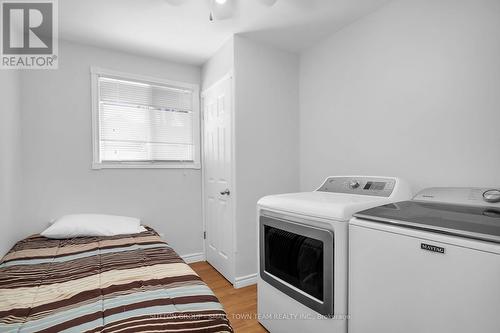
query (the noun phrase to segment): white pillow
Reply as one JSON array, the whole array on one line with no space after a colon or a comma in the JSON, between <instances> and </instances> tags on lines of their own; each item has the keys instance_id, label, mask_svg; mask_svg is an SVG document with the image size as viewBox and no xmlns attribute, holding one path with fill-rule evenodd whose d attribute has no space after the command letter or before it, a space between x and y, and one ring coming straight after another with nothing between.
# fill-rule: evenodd
<instances>
[{"instance_id":1,"label":"white pillow","mask_svg":"<svg viewBox=\"0 0 500 333\"><path fill-rule=\"evenodd\" d=\"M129 217L98 214L74 214L63 216L59 218L49 227L40 234L48 238L59 239L90 236L111 236L125 234L134 234L146 231L146 229L140 225L140 219Z\"/></svg>"}]
</instances>

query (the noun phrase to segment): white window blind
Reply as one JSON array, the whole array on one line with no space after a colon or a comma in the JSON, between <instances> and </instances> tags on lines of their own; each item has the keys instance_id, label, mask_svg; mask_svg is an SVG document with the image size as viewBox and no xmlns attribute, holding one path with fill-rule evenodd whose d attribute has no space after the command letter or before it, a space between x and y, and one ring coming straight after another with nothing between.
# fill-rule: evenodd
<instances>
[{"instance_id":1,"label":"white window blind","mask_svg":"<svg viewBox=\"0 0 500 333\"><path fill-rule=\"evenodd\" d=\"M177 86L152 83L131 79L119 78L110 75L98 74L96 78L98 99L97 103L98 113L97 117L98 125L98 163L107 164L156 164L176 162L186 165L196 162L198 152L195 132L198 128L194 123L198 120L195 116L195 90Z\"/></svg>"}]
</instances>

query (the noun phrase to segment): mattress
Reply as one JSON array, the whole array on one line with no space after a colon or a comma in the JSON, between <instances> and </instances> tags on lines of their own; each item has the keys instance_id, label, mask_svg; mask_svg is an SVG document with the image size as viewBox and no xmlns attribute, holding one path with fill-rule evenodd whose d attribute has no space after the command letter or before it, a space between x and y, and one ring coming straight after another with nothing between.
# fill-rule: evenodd
<instances>
[{"instance_id":1,"label":"mattress","mask_svg":"<svg viewBox=\"0 0 500 333\"><path fill-rule=\"evenodd\" d=\"M0 332L167 332L232 332L227 316L218 300L211 290L200 278L153 229L147 227L147 231L138 234L107 237L83 237L71 239L57 240L35 235L18 242L0 263Z\"/></svg>"}]
</instances>

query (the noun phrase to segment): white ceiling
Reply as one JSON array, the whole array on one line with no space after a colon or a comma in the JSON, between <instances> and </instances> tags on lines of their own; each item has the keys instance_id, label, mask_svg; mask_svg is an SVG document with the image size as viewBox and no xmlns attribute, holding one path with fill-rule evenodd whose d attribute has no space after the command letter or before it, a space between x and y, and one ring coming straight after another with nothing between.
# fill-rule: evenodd
<instances>
[{"instance_id":1,"label":"white ceiling","mask_svg":"<svg viewBox=\"0 0 500 333\"><path fill-rule=\"evenodd\" d=\"M234 18L209 22L209 0L61 0L59 4L59 18L60 38L68 40L138 54L167 59L198 65L204 63L227 40L235 33L242 33L251 38L265 42L286 50L297 52L310 46L322 38L363 16L377 9L390 0L279 0L272 8L262 4L263 0L230 0L236 5Z\"/></svg>"}]
</instances>

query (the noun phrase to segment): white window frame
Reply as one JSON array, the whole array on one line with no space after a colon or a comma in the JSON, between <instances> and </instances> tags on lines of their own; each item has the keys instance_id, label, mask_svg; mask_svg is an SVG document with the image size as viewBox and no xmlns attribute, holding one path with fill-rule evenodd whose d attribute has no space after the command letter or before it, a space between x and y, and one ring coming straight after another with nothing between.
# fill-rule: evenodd
<instances>
[{"instance_id":1,"label":"white window frame","mask_svg":"<svg viewBox=\"0 0 500 333\"><path fill-rule=\"evenodd\" d=\"M200 102L199 85L188 83L157 78L109 70L97 67L91 67L91 87L92 109L92 136L93 154L92 169L114 169L129 168L133 169L164 168L197 169L201 169L200 156L201 145L200 138ZM99 144L100 140L99 119L99 97L98 80L99 76L104 76L112 78L145 83L150 84L163 85L192 90L193 92L193 122L192 127L193 131L194 157L194 161L147 161L143 162L139 161L128 161L124 162L118 161L102 162L100 159L100 148Z\"/></svg>"}]
</instances>

